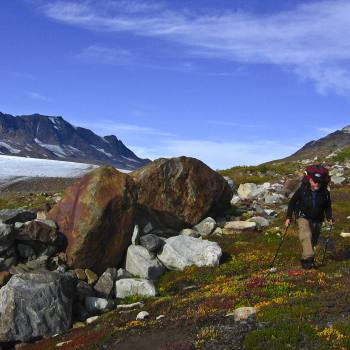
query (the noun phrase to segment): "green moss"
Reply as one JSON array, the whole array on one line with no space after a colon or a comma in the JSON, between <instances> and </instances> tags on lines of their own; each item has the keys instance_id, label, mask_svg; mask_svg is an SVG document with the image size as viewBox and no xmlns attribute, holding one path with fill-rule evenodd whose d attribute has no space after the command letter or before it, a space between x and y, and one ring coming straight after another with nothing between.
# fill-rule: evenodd
<instances>
[{"instance_id":1,"label":"green moss","mask_svg":"<svg viewBox=\"0 0 350 350\"><path fill-rule=\"evenodd\" d=\"M342 150L342 151L332 158L332 161L337 162L341 162L341 163L346 161L346 160L350 159L350 147L348 147Z\"/></svg>"}]
</instances>

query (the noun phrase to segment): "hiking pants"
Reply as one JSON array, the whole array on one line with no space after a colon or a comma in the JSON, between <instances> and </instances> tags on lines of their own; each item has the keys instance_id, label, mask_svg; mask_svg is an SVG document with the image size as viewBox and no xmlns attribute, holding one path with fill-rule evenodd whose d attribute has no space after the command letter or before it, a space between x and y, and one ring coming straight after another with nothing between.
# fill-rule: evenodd
<instances>
[{"instance_id":1,"label":"hiking pants","mask_svg":"<svg viewBox=\"0 0 350 350\"><path fill-rule=\"evenodd\" d=\"M299 231L299 239L301 243L302 247L302 259L306 259L309 258L314 257L314 248L317 244L320 233L322 223L321 222L309 220L301 217L297 219Z\"/></svg>"}]
</instances>

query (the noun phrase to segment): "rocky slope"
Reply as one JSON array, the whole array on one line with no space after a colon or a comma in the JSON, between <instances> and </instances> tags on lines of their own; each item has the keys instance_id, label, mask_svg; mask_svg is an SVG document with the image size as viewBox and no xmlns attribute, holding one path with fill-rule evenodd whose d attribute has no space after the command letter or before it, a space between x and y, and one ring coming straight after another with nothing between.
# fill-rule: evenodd
<instances>
[{"instance_id":1,"label":"rocky slope","mask_svg":"<svg viewBox=\"0 0 350 350\"><path fill-rule=\"evenodd\" d=\"M311 141L306 144L299 150L290 156L278 161L297 161L309 159L314 160L316 156L320 160L324 159L328 159L334 156L338 153L345 149L350 147L350 126L347 126L342 129L334 132L320 139Z\"/></svg>"},{"instance_id":2,"label":"rocky slope","mask_svg":"<svg viewBox=\"0 0 350 350\"><path fill-rule=\"evenodd\" d=\"M113 135L102 137L97 135L88 129L73 126L61 117L46 116L37 114L24 116L16 116L0 113L0 154L15 156L47 159L60 160L93 164L109 164L117 168L133 170L147 164L149 160L139 158L118 139Z\"/></svg>"}]
</instances>

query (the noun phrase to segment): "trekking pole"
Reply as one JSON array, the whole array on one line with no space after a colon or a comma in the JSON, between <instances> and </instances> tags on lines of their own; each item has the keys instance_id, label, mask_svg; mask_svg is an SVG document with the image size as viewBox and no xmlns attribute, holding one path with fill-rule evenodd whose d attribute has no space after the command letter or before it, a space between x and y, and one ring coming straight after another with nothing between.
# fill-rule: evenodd
<instances>
[{"instance_id":1,"label":"trekking pole","mask_svg":"<svg viewBox=\"0 0 350 350\"><path fill-rule=\"evenodd\" d=\"M285 230L280 242L274 257L272 261L269 266L270 270L268 271L273 272L275 272L276 271L276 267L275 269L274 264L275 262L281 247L287 235L288 230L289 226L288 225L285 229Z\"/></svg>"},{"instance_id":2,"label":"trekking pole","mask_svg":"<svg viewBox=\"0 0 350 350\"><path fill-rule=\"evenodd\" d=\"M323 266L325 259L329 243L330 239L330 237L327 237L326 240L323 254L321 262L321 265L319 266ZM331 225L330 228L330 233L331 233L333 229L333 225Z\"/></svg>"}]
</instances>

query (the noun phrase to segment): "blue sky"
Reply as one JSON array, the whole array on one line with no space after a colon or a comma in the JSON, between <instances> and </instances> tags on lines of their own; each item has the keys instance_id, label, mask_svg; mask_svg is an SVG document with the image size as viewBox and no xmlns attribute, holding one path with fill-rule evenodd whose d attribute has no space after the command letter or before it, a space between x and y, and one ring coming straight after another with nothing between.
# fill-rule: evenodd
<instances>
[{"instance_id":1,"label":"blue sky","mask_svg":"<svg viewBox=\"0 0 350 350\"><path fill-rule=\"evenodd\" d=\"M74 0L65 1L25 0L2 0L0 7L0 78L0 111L16 115L36 113L62 116L71 123L90 128L100 135L115 134L140 156L152 158L185 155L197 157L216 169L242 164L255 164L289 155L307 142L349 124L350 102L350 2L343 0L317 1L279 0L179 0L173 1L106 0L102 1Z\"/></svg>"}]
</instances>

